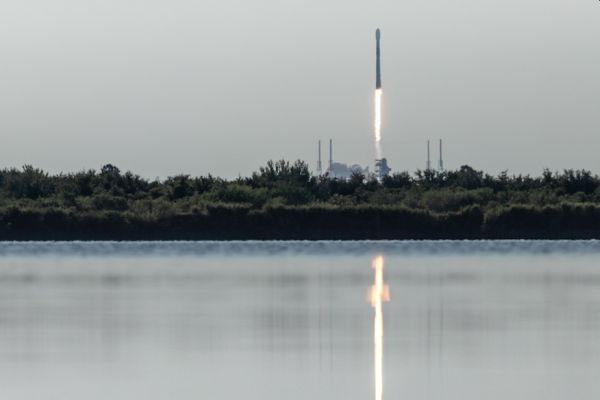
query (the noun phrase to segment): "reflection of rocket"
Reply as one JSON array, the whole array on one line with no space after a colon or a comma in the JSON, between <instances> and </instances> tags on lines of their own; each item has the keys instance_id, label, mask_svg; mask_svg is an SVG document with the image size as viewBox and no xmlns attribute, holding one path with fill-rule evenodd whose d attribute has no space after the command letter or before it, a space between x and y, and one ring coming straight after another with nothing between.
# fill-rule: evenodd
<instances>
[{"instance_id":1,"label":"reflection of rocket","mask_svg":"<svg viewBox=\"0 0 600 400\"><path fill-rule=\"evenodd\" d=\"M372 266L375 271L375 281L369 292L369 298L375 310L374 327L374 350L375 384L375 400L383 400L383 321L382 302L390 300L389 288L384 282L383 277L384 259L381 255L373 258Z\"/></svg>"},{"instance_id":2,"label":"reflection of rocket","mask_svg":"<svg viewBox=\"0 0 600 400\"><path fill-rule=\"evenodd\" d=\"M384 261L384 257L380 255L374 258L372 262L372 267L375 271L375 278L374 283L371 287L369 293L369 298L374 308L380 307L382 302L390 300L390 295L389 286L384 283L383 275Z\"/></svg>"},{"instance_id":3,"label":"reflection of rocket","mask_svg":"<svg viewBox=\"0 0 600 400\"><path fill-rule=\"evenodd\" d=\"M381 77L381 73L380 52L380 42L381 34L380 29L377 29L376 32L376 89L380 89L382 88Z\"/></svg>"}]
</instances>

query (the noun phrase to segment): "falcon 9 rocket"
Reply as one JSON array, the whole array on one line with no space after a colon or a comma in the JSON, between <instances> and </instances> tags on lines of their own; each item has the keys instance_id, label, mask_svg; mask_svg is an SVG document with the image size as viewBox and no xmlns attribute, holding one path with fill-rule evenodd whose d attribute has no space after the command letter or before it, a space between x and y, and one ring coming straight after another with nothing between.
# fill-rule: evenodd
<instances>
[{"instance_id":1,"label":"falcon 9 rocket","mask_svg":"<svg viewBox=\"0 0 600 400\"><path fill-rule=\"evenodd\" d=\"M376 89L381 89L382 87L381 76L381 64L380 57L381 53L380 48L380 44L381 34L380 29L377 29L376 32Z\"/></svg>"}]
</instances>

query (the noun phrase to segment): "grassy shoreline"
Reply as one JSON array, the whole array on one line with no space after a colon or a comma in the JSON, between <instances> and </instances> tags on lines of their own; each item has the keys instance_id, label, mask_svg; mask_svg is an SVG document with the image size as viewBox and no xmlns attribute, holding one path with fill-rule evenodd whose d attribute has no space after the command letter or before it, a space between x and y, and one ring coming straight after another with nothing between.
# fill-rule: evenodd
<instances>
[{"instance_id":1,"label":"grassy shoreline","mask_svg":"<svg viewBox=\"0 0 600 400\"><path fill-rule=\"evenodd\" d=\"M340 208L296 207L281 206L258 211L242 207L211 207L207 213L183 214L154 219L145 219L123 212L80 213L58 210L5 210L0 217L0 240L252 240L356 240L365 239L382 240L407 239L600 239L600 207L596 205L581 204L541 207L515 206L486 213L478 206L466 208L460 211L442 214L401 208L353 207Z\"/></svg>"},{"instance_id":2,"label":"grassy shoreline","mask_svg":"<svg viewBox=\"0 0 600 400\"><path fill-rule=\"evenodd\" d=\"M270 162L251 176L228 181L210 176L198 177L180 175L161 181L150 181L107 164L98 172L92 170L69 174L50 175L32 167L0 170L0 240L327 240L390 239L600 239L600 178L587 171L544 172L540 177L503 174L492 176L465 166L455 171L418 171L412 175L406 172L394 174L379 182L374 177L357 174L346 180L312 175L304 162Z\"/></svg>"}]
</instances>

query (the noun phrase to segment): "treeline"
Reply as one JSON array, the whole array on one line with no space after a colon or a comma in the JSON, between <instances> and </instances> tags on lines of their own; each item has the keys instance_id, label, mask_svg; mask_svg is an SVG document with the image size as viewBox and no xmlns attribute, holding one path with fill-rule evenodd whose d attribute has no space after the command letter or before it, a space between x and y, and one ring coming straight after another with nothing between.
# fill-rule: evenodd
<instances>
[{"instance_id":1,"label":"treeline","mask_svg":"<svg viewBox=\"0 0 600 400\"><path fill-rule=\"evenodd\" d=\"M188 175L178 175L162 180L148 180L109 164L97 171L91 170L68 174L51 175L31 166L0 170L0 240L32 240L113 239L117 240L162 239L450 239L504 238L600 238L600 177L584 170L545 171L539 176L501 174L493 176L467 166L451 171L418 171L413 174L406 172L392 174L380 182L373 177L356 173L346 180L312 175L306 163L299 161L292 163L283 160L269 163L250 176L227 180L211 176L192 177Z\"/></svg>"}]
</instances>

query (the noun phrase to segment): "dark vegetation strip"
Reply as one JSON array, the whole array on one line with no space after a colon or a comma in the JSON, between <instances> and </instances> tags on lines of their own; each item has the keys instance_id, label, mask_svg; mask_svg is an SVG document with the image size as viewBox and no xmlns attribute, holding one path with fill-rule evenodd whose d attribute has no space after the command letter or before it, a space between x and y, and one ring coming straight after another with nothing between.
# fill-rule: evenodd
<instances>
[{"instance_id":1,"label":"dark vegetation strip","mask_svg":"<svg viewBox=\"0 0 600 400\"><path fill-rule=\"evenodd\" d=\"M0 240L145 240L310 239L477 239L481 238L564 239L600 238L600 178L587 171L566 170L561 173L546 171L539 177L502 174L492 176L466 166L454 171L418 171L412 175L405 172L392 175L380 183L372 177L356 174L347 180L312 176L305 162L270 162L250 177L226 180L210 176L194 177L182 175L151 181L109 165L97 172L92 170L69 174L50 175L31 166L0 171Z\"/></svg>"}]
</instances>

